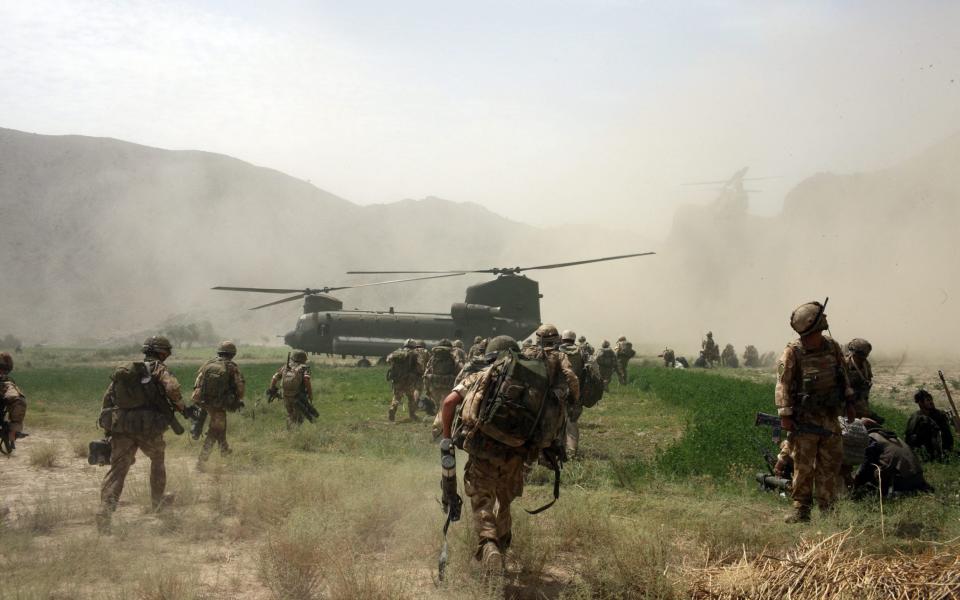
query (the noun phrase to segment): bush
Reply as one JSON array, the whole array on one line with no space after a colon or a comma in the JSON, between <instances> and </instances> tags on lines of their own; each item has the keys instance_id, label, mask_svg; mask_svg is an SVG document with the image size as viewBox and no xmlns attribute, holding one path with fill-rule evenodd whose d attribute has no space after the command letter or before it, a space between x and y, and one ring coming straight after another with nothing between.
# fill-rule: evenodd
<instances>
[{"instance_id":1,"label":"bush","mask_svg":"<svg viewBox=\"0 0 960 600\"><path fill-rule=\"evenodd\" d=\"M51 443L39 443L31 451L29 455L29 461L31 466L39 468L52 468L57 466L56 462L59 452L56 446Z\"/></svg>"}]
</instances>

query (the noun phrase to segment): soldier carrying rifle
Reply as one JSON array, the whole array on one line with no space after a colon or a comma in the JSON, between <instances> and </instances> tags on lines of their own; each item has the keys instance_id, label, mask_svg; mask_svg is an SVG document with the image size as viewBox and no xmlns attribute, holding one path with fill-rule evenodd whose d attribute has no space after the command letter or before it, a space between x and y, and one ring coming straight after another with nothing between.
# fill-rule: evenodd
<instances>
[{"instance_id":1,"label":"soldier carrying rifle","mask_svg":"<svg viewBox=\"0 0 960 600\"><path fill-rule=\"evenodd\" d=\"M286 364L280 367L271 380L267 395L271 401L282 396L287 415L287 429L299 426L305 418L312 422L318 415L312 403L313 397L310 368L307 364L307 353L301 350L297 350L290 355Z\"/></svg>"}]
</instances>

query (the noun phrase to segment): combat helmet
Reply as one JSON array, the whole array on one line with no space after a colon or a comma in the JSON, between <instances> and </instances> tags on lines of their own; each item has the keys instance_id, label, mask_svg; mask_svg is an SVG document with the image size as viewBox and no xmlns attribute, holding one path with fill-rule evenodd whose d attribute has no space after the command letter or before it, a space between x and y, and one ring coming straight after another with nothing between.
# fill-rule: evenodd
<instances>
[{"instance_id":1,"label":"combat helmet","mask_svg":"<svg viewBox=\"0 0 960 600\"><path fill-rule=\"evenodd\" d=\"M480 344L483 338L480 336L475 336L474 340L474 344Z\"/></svg>"},{"instance_id":2,"label":"combat helmet","mask_svg":"<svg viewBox=\"0 0 960 600\"><path fill-rule=\"evenodd\" d=\"M516 352L520 350L514 338L506 335L500 335L494 337L487 342L486 355L489 356L492 354L496 355L505 350L512 350Z\"/></svg>"},{"instance_id":3,"label":"combat helmet","mask_svg":"<svg viewBox=\"0 0 960 600\"><path fill-rule=\"evenodd\" d=\"M538 340L538 344L541 346L554 346L560 339L560 335L556 327L551 324L543 324L536 330L535 334Z\"/></svg>"},{"instance_id":4,"label":"combat helmet","mask_svg":"<svg viewBox=\"0 0 960 600\"><path fill-rule=\"evenodd\" d=\"M463 348L463 344L462 340L458 339L457 339L453 341L452 346L455 348Z\"/></svg>"},{"instance_id":5,"label":"combat helmet","mask_svg":"<svg viewBox=\"0 0 960 600\"><path fill-rule=\"evenodd\" d=\"M236 355L237 351L236 345L232 341L226 340L221 342L216 353L220 355L233 357L232 356Z\"/></svg>"},{"instance_id":6,"label":"combat helmet","mask_svg":"<svg viewBox=\"0 0 960 600\"><path fill-rule=\"evenodd\" d=\"M303 364L307 362L307 355L305 351L301 350L297 350L292 353L291 358L295 363Z\"/></svg>"},{"instance_id":7,"label":"combat helmet","mask_svg":"<svg viewBox=\"0 0 960 600\"><path fill-rule=\"evenodd\" d=\"M437 344L438 347L448 347L448 348L452 347L452 344L450 340L446 338L442 338Z\"/></svg>"},{"instance_id":8,"label":"combat helmet","mask_svg":"<svg viewBox=\"0 0 960 600\"><path fill-rule=\"evenodd\" d=\"M620 336L617 340L617 342L622 342L626 341L627 338L624 336Z\"/></svg>"},{"instance_id":9,"label":"combat helmet","mask_svg":"<svg viewBox=\"0 0 960 600\"><path fill-rule=\"evenodd\" d=\"M572 330L564 330L561 335L561 341L573 343L576 339L576 333Z\"/></svg>"},{"instance_id":10,"label":"combat helmet","mask_svg":"<svg viewBox=\"0 0 960 600\"><path fill-rule=\"evenodd\" d=\"M914 395L914 399L915 403L919 404L925 400L933 400L932 396L926 389L920 388Z\"/></svg>"},{"instance_id":11,"label":"combat helmet","mask_svg":"<svg viewBox=\"0 0 960 600\"><path fill-rule=\"evenodd\" d=\"M404 347L407 348L415 348L415 344L416 345L414 340L410 338L408 338L404 343Z\"/></svg>"},{"instance_id":12,"label":"combat helmet","mask_svg":"<svg viewBox=\"0 0 960 600\"><path fill-rule=\"evenodd\" d=\"M608 340L604 340L601 345L602 348L608 348L610 347L610 343Z\"/></svg>"},{"instance_id":13,"label":"combat helmet","mask_svg":"<svg viewBox=\"0 0 960 600\"><path fill-rule=\"evenodd\" d=\"M415 341L415 347L418 348L423 348L426 346L425 341L426 340L420 339L419 339Z\"/></svg>"},{"instance_id":14,"label":"combat helmet","mask_svg":"<svg viewBox=\"0 0 960 600\"><path fill-rule=\"evenodd\" d=\"M581 335L578 339L578 343L582 344L586 342L586 340L585 336Z\"/></svg>"},{"instance_id":15,"label":"combat helmet","mask_svg":"<svg viewBox=\"0 0 960 600\"><path fill-rule=\"evenodd\" d=\"M791 327L801 336L805 336L815 332L824 330L828 328L827 318L824 305L817 301L813 301L801 305L796 308L791 315L790 320Z\"/></svg>"},{"instance_id":16,"label":"combat helmet","mask_svg":"<svg viewBox=\"0 0 960 600\"><path fill-rule=\"evenodd\" d=\"M11 355L5 351L0 354L0 372L8 373L12 371L14 366L13 359Z\"/></svg>"},{"instance_id":17,"label":"combat helmet","mask_svg":"<svg viewBox=\"0 0 960 600\"><path fill-rule=\"evenodd\" d=\"M158 354L163 353L168 355L172 354L172 346L168 338L164 336L150 336L143 342L142 351L145 354Z\"/></svg>"},{"instance_id":18,"label":"combat helmet","mask_svg":"<svg viewBox=\"0 0 960 600\"><path fill-rule=\"evenodd\" d=\"M853 338L847 345L848 351L853 354L858 354L866 358L868 357L872 350L872 345L867 340L860 338Z\"/></svg>"}]
</instances>

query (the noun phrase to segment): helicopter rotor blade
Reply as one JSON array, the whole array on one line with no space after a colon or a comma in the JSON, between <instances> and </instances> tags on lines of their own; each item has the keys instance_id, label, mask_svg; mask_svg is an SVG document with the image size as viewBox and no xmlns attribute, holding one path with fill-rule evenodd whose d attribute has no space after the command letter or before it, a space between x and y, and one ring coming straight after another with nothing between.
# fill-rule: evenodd
<instances>
[{"instance_id":1,"label":"helicopter rotor blade","mask_svg":"<svg viewBox=\"0 0 960 600\"><path fill-rule=\"evenodd\" d=\"M591 259L561 263L534 266L532 267L518 267L516 272L532 270L539 270L559 268L571 266L629 258L634 257L654 255L656 252L644 252L637 253Z\"/></svg>"},{"instance_id":2,"label":"helicopter rotor blade","mask_svg":"<svg viewBox=\"0 0 960 600\"><path fill-rule=\"evenodd\" d=\"M306 291L303 289L269 288L234 287L229 286L219 286L211 288L213 290L232 291L251 292L279 294L284 293L286 294L300 292L301 294Z\"/></svg>"},{"instance_id":3,"label":"helicopter rotor blade","mask_svg":"<svg viewBox=\"0 0 960 600\"><path fill-rule=\"evenodd\" d=\"M301 292L300 294L258 306L248 309L251 310L256 310L280 304L293 301L300 300L308 295Z\"/></svg>"},{"instance_id":4,"label":"helicopter rotor blade","mask_svg":"<svg viewBox=\"0 0 960 600\"><path fill-rule=\"evenodd\" d=\"M468 273L473 273L478 271L462 270L457 271L451 270L384 270L368 271L353 270L345 272L348 274L361 274L365 275L370 274L446 274L446 276L458 275Z\"/></svg>"},{"instance_id":5,"label":"helicopter rotor blade","mask_svg":"<svg viewBox=\"0 0 960 600\"><path fill-rule=\"evenodd\" d=\"M656 252L644 252L637 253L562 263L524 267L491 268L485 269L463 269L456 271L396 271L392 270L382 271L348 271L347 274L402 274L435 273L461 274L472 273L482 273L499 275L502 274L515 274L529 270L537 270L558 268L634 257L652 255Z\"/></svg>"},{"instance_id":6,"label":"helicopter rotor blade","mask_svg":"<svg viewBox=\"0 0 960 600\"><path fill-rule=\"evenodd\" d=\"M328 291L333 291L337 290L367 287L407 282L418 281L433 279L460 276L465 275L465 272L442 272L445 274L433 275L426 277L418 277L392 280L345 286L329 288L324 288Z\"/></svg>"}]
</instances>

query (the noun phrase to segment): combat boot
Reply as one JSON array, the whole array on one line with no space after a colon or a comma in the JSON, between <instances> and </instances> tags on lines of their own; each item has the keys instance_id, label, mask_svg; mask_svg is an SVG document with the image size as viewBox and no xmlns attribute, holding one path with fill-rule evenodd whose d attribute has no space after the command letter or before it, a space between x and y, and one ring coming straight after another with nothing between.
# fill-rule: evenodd
<instances>
[{"instance_id":1,"label":"combat boot","mask_svg":"<svg viewBox=\"0 0 960 600\"><path fill-rule=\"evenodd\" d=\"M395 422L396 413L395 409L392 408L388 410L388 419L390 423Z\"/></svg>"},{"instance_id":2,"label":"combat boot","mask_svg":"<svg viewBox=\"0 0 960 600\"><path fill-rule=\"evenodd\" d=\"M165 509L171 505L175 500L176 496L172 493L164 493L160 498L152 500L152 506L154 511L159 512Z\"/></svg>"},{"instance_id":3,"label":"combat boot","mask_svg":"<svg viewBox=\"0 0 960 600\"><path fill-rule=\"evenodd\" d=\"M497 543L492 541L487 541L482 547L480 553L480 558L481 568L485 576L498 576L503 574L503 555L498 547Z\"/></svg>"},{"instance_id":4,"label":"combat boot","mask_svg":"<svg viewBox=\"0 0 960 600\"><path fill-rule=\"evenodd\" d=\"M804 507L796 507L793 512L788 515L784 520L784 522L789 524L810 522L810 507L802 506Z\"/></svg>"}]
</instances>

